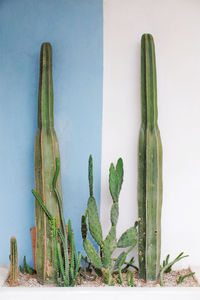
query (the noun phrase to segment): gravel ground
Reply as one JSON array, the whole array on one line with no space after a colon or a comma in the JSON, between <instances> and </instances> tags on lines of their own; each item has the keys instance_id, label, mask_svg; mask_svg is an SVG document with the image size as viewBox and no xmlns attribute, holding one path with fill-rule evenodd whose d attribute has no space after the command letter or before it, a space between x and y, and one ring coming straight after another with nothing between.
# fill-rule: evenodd
<instances>
[{"instance_id":1,"label":"gravel ground","mask_svg":"<svg viewBox=\"0 0 200 300\"><path fill-rule=\"evenodd\" d=\"M14 287L45 287L45 286L40 284L37 280L37 279L36 275L23 274L20 272L19 271L18 280L18 284ZM9 277L8 279L5 283L3 287L10 287L9 281Z\"/></svg>"},{"instance_id":2,"label":"gravel ground","mask_svg":"<svg viewBox=\"0 0 200 300\"><path fill-rule=\"evenodd\" d=\"M192 276L185 278L182 284L177 284L177 281L180 275L182 276L191 272L191 270L189 269L182 269L184 270L174 271L169 272L171 273L164 274L164 286L167 287L198 287L200 286L193 276ZM19 273L18 279L18 283L16 287L48 287L50 286L40 284L37 280L36 275L31 275ZM77 286L80 287L98 287L107 286L102 281L100 277L96 277L96 279L94 280L83 280L83 277L79 277ZM152 282L146 283L138 278L138 273L134 271L134 277L133 282L136 287L160 287L159 282ZM120 287L120 286L126 287L128 286L126 278L126 274L123 274L124 282L122 285L118 284L116 280L117 276L114 277L115 286ZM4 285L3 287L9 287L9 278Z\"/></svg>"},{"instance_id":3,"label":"gravel ground","mask_svg":"<svg viewBox=\"0 0 200 300\"><path fill-rule=\"evenodd\" d=\"M200 286L196 280L193 276L188 277L184 279L183 283L177 285L177 281L180 275L181 276L185 275L192 272L191 271L190 269L182 269L184 270L172 271L169 273L165 273L163 277L164 285L166 287L200 287ZM133 284L137 287L160 287L160 286L159 282L150 282L146 283L145 281L138 278L138 273L134 271L134 275ZM93 287L106 286L106 284L102 283L102 282L101 278L97 277L95 281L84 281L82 280L81 285L78 286ZM115 286L120 287L120 286L127 287L128 287L128 284L126 278L126 274L123 274L124 282L121 286L116 280L117 275L116 277L115 275Z\"/></svg>"}]
</instances>

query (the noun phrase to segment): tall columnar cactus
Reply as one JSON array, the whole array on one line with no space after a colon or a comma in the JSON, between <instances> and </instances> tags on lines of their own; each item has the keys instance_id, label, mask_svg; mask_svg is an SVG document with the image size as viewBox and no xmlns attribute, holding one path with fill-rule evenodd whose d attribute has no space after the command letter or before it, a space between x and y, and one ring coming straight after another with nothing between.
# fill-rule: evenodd
<instances>
[{"instance_id":1,"label":"tall columnar cactus","mask_svg":"<svg viewBox=\"0 0 200 300\"><path fill-rule=\"evenodd\" d=\"M103 240L102 228L99 217L98 212L96 201L93 194L93 167L92 156L90 156L89 161L89 189L90 195L88 201L87 207L86 214L82 216L82 230L83 245L86 252L94 268L99 270L103 273L105 282L110 285L112 283L111 276L114 271L119 272L120 278L122 282L121 268L124 263L126 258L128 254L135 246L137 242L137 222L131 227L124 232L117 242L116 235L116 228L118 220L119 210L119 195L121 190L123 179L123 162L121 158L119 159L115 168L113 164L110 165L109 176L109 187L113 202L110 215L111 224L111 228L106 238ZM88 228L87 223L87 219L88 217L88 222L90 234L99 246L100 248L100 256L96 251L89 239L87 239L87 232ZM126 252L122 252L116 260L112 257L115 249L118 248L126 248L129 247L129 248ZM132 258L131 262L134 260Z\"/></svg>"},{"instance_id":2,"label":"tall columnar cactus","mask_svg":"<svg viewBox=\"0 0 200 300\"><path fill-rule=\"evenodd\" d=\"M60 218L59 210L56 198L56 194L52 184L54 175L56 168L56 157L59 158L59 149L58 142L54 128L53 109L53 92L52 69L52 49L50 43L43 43L41 47L40 60L39 96L38 97L38 129L35 141L35 187L36 191L40 196L43 202L51 214L56 217ZM36 224L36 267L38 278L41 282L54 280L53 276L53 264L52 260L53 254L53 247L51 230L49 222L47 219L46 215L36 200L35 206ZM61 196L61 179L59 174L57 182L57 189Z\"/></svg>"},{"instance_id":3,"label":"tall columnar cactus","mask_svg":"<svg viewBox=\"0 0 200 300\"><path fill-rule=\"evenodd\" d=\"M156 75L156 68L154 42L151 34L143 34L141 42L141 95L142 117L142 122L140 130L139 141L138 181L138 203L139 225L139 238L138 242L139 266L140 277L148 281L154 281L157 279L160 269L161 228L161 217L162 195L162 148L160 134L157 123L157 98Z\"/></svg>"},{"instance_id":4,"label":"tall columnar cactus","mask_svg":"<svg viewBox=\"0 0 200 300\"><path fill-rule=\"evenodd\" d=\"M16 239L13 235L10 240L10 285L15 285L17 284L18 272L18 258L17 243Z\"/></svg>"}]
</instances>

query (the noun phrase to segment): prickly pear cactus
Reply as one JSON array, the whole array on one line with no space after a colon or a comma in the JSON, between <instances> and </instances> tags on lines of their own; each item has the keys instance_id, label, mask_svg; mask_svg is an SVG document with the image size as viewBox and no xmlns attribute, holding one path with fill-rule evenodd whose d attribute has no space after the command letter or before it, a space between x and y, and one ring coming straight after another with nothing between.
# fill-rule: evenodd
<instances>
[{"instance_id":1,"label":"prickly pear cactus","mask_svg":"<svg viewBox=\"0 0 200 300\"><path fill-rule=\"evenodd\" d=\"M156 77L155 49L152 35L148 34L143 34L141 42L141 95L142 117L142 122L140 130L139 141L138 177L138 204L139 226L138 252L139 254L139 270L140 278L149 281L154 281L157 279L160 269L161 226L162 187L162 150L160 134L157 123L157 100Z\"/></svg>"},{"instance_id":2,"label":"prickly pear cactus","mask_svg":"<svg viewBox=\"0 0 200 300\"><path fill-rule=\"evenodd\" d=\"M110 165L109 174L109 187L113 202L110 215L111 224L111 228L107 236L103 241L102 229L99 217L98 212L96 201L93 194L93 167L92 156L90 156L89 161L89 186L90 196L88 202L86 214L82 216L82 228L81 228L83 240L83 245L91 263L95 269L99 269L103 273L104 281L110 285L112 282L111 276L113 271L117 268L120 272L122 266L126 259L127 255L135 246L137 242L137 224L127 230L121 237L117 243L116 237L116 227L118 219L119 213L119 205L118 207L119 196L121 189L123 181L123 162L121 158L119 159L115 168L113 164ZM118 259L119 263L118 264L114 263L114 259L112 257L114 251L117 247L121 248L126 247L130 247L127 252L123 252L123 255ZM89 230L91 235L96 242L100 248L100 256L97 252L95 248L91 242L87 238L87 218L88 220Z\"/></svg>"},{"instance_id":3,"label":"prickly pear cactus","mask_svg":"<svg viewBox=\"0 0 200 300\"><path fill-rule=\"evenodd\" d=\"M15 286L17 284L18 274L18 258L17 243L16 239L13 235L10 240L10 284L11 286Z\"/></svg>"},{"instance_id":4,"label":"prickly pear cactus","mask_svg":"<svg viewBox=\"0 0 200 300\"><path fill-rule=\"evenodd\" d=\"M59 210L55 192L54 192L52 184L54 175L56 168L56 158L59 158L59 149L58 142L54 128L53 107L53 91L52 68L52 46L48 43L43 43L41 47L40 60L39 96L38 97L38 128L35 141L35 187L36 191L51 214L51 215L60 219ZM49 222L46 215L36 200L35 207L36 229L36 266L38 279L42 282L48 282L55 281L53 269L53 247L51 229ZM57 188L61 196L61 179L59 174L57 182Z\"/></svg>"}]
</instances>

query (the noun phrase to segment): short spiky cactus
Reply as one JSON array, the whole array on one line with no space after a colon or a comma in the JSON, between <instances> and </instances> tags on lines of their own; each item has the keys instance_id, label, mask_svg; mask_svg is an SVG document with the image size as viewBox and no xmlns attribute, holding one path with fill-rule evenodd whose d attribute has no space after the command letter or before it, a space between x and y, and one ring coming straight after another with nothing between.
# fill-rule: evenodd
<instances>
[{"instance_id":1,"label":"short spiky cactus","mask_svg":"<svg viewBox=\"0 0 200 300\"><path fill-rule=\"evenodd\" d=\"M111 228L106 238L103 240L102 228L100 223L96 201L93 194L93 165L92 156L90 156L89 161L89 189L90 195L87 206L86 214L82 216L82 229L83 245L86 252L94 268L101 271L103 273L105 282L110 285L112 282L111 276L113 272L117 270L119 273L122 282L121 269L122 265L123 265L128 254L135 246L137 242L137 223L132 227L123 233L119 240L117 242L116 235L116 229L118 218L119 213L119 209L118 202L123 180L123 162L121 158L119 159L115 168L113 164L110 165L109 182L109 187L110 191L113 201L110 217L111 221ZM89 239L87 239L87 217L88 221L89 229L90 233L93 238L100 247L100 256L96 251ZM112 257L113 253L116 248L125 248L130 247L126 252L122 252L116 260Z\"/></svg>"},{"instance_id":2,"label":"short spiky cactus","mask_svg":"<svg viewBox=\"0 0 200 300\"><path fill-rule=\"evenodd\" d=\"M18 274L18 256L17 245L17 241L15 237L13 235L10 240L10 285L13 286L17 284Z\"/></svg>"},{"instance_id":3,"label":"short spiky cactus","mask_svg":"<svg viewBox=\"0 0 200 300\"><path fill-rule=\"evenodd\" d=\"M52 46L48 43L43 43L41 47L40 60L39 96L38 97L38 129L35 141L35 187L36 191L40 196L43 202L51 214L59 219L60 219L60 214L55 191L53 189L52 183L56 167L56 157L59 158L59 149L58 142L54 128L53 107L53 91L52 68ZM49 282L54 281L53 264L52 258L53 256L53 247L51 230L49 222L46 215L36 200L35 206L36 230L36 267L38 279L42 282ZM62 195L61 188L61 178L59 174L56 185L60 195Z\"/></svg>"},{"instance_id":4,"label":"short spiky cactus","mask_svg":"<svg viewBox=\"0 0 200 300\"><path fill-rule=\"evenodd\" d=\"M162 195L162 148L160 134L157 123L157 100L156 77L156 68L154 43L152 35L148 34L143 34L141 42L141 90L142 122L140 130L139 143L138 176L138 203L139 225L138 251L139 255L139 269L140 277L148 281L155 281L158 277L160 269L161 228L161 217Z\"/></svg>"}]
</instances>

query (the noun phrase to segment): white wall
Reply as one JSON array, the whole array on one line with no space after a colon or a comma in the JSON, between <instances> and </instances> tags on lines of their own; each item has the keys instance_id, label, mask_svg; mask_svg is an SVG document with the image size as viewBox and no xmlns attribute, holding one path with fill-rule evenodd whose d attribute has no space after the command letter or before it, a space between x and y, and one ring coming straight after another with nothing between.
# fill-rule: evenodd
<instances>
[{"instance_id":1,"label":"white wall","mask_svg":"<svg viewBox=\"0 0 200 300\"><path fill-rule=\"evenodd\" d=\"M108 188L108 172L110 161L116 163L118 157L122 157L124 161L125 175L123 187L120 197L120 217L118 225L118 236L137 219L137 150L140 121L140 41L142 33L152 33L155 41L157 65L158 89L158 101L159 125L163 146L163 198L162 221L162 259L169 253L174 257L182 251L190 255L190 257L177 264L177 268L193 264L200 264L200 116L200 0L104 0L104 82L103 115L102 166L101 197L101 216L104 226L105 235L110 227L109 218L109 211L112 203Z\"/></svg>"}]
</instances>

